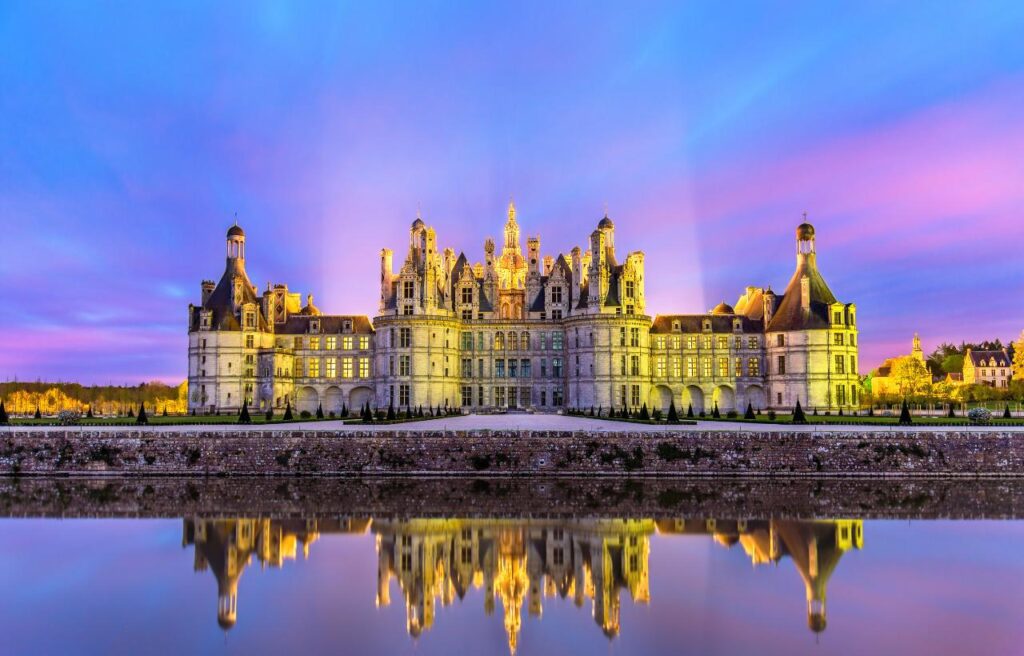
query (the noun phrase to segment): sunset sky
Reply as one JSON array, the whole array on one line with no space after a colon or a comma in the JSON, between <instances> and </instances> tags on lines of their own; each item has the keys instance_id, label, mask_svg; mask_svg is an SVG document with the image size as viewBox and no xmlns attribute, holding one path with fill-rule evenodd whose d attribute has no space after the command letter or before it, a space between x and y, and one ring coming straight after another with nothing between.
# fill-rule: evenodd
<instances>
[{"instance_id":1,"label":"sunset sky","mask_svg":"<svg viewBox=\"0 0 1024 656\"><path fill-rule=\"evenodd\" d=\"M187 305L199 301L200 281L223 272L224 234L236 217L247 233L247 269L254 283L286 282L330 314L376 314L380 248L392 247L399 267L418 207L440 242L480 261L484 237L500 235L509 196L516 200L523 237L540 234L545 255L581 247L608 205L619 251L646 251L648 313L698 313L724 300L733 304L745 285L784 287L794 267L794 229L805 211L817 230L820 267L835 295L859 307L862 374L886 357L909 351L911 335L919 330L927 352L942 341L1016 338L1024 319L1024 3L665 3L396 3L25 2L0 4L0 378L128 382L186 378Z\"/></svg>"}]
</instances>

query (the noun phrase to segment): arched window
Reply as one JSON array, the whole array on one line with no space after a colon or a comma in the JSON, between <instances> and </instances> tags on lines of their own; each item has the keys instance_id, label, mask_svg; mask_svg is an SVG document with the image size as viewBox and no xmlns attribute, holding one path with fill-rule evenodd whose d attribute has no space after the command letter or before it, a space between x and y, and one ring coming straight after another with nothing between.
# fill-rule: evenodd
<instances>
[{"instance_id":1,"label":"arched window","mask_svg":"<svg viewBox=\"0 0 1024 656\"><path fill-rule=\"evenodd\" d=\"M498 350L503 350L505 347L504 333L500 332L496 332L494 340L494 348Z\"/></svg>"},{"instance_id":2,"label":"arched window","mask_svg":"<svg viewBox=\"0 0 1024 656\"><path fill-rule=\"evenodd\" d=\"M521 335L521 346L522 350L530 350L530 340L529 333L524 331Z\"/></svg>"},{"instance_id":3,"label":"arched window","mask_svg":"<svg viewBox=\"0 0 1024 656\"><path fill-rule=\"evenodd\" d=\"M516 332L510 330L508 337L508 346L509 350L518 350L518 337Z\"/></svg>"}]
</instances>

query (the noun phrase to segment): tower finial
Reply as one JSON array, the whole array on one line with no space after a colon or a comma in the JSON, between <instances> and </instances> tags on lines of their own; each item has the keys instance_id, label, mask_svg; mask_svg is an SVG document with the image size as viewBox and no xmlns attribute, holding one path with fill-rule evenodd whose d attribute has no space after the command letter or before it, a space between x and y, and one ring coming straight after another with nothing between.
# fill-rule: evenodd
<instances>
[{"instance_id":1,"label":"tower finial","mask_svg":"<svg viewBox=\"0 0 1024 656\"><path fill-rule=\"evenodd\" d=\"M516 212L513 197L510 195L508 210L508 218L509 222L513 223L515 222Z\"/></svg>"},{"instance_id":2,"label":"tower finial","mask_svg":"<svg viewBox=\"0 0 1024 656\"><path fill-rule=\"evenodd\" d=\"M421 219L421 205L419 201L417 201L417 212L416 217L417 219Z\"/></svg>"},{"instance_id":3,"label":"tower finial","mask_svg":"<svg viewBox=\"0 0 1024 656\"><path fill-rule=\"evenodd\" d=\"M604 200L604 218L608 218L608 202Z\"/></svg>"}]
</instances>

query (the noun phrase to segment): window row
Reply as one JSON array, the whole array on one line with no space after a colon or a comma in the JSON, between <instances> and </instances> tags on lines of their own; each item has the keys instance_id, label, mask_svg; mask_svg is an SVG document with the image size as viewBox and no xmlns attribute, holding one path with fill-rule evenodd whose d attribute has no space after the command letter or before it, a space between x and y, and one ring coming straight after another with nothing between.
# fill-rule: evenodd
<instances>
[{"instance_id":1,"label":"window row","mask_svg":"<svg viewBox=\"0 0 1024 656\"><path fill-rule=\"evenodd\" d=\"M717 377L721 378L751 376L761 376L760 358L756 357L743 358L739 357L732 358L724 357L713 358L709 357L698 358L694 357L677 357L655 356L654 361L654 377L659 378L683 378L685 370L685 378L698 378L698 370L701 377L706 378ZM630 375L638 375L638 363L631 363ZM626 375L625 357L620 364L621 374Z\"/></svg>"},{"instance_id":2,"label":"window row","mask_svg":"<svg viewBox=\"0 0 1024 656\"><path fill-rule=\"evenodd\" d=\"M370 338L367 334L359 336L344 336L340 337L334 336L328 336L294 337L292 341L292 349L297 350L338 350L340 345L340 350L368 350L370 346ZM246 346L252 348L251 340L252 336L248 336ZM283 348L288 344L283 338L278 345Z\"/></svg>"},{"instance_id":3,"label":"window row","mask_svg":"<svg viewBox=\"0 0 1024 656\"><path fill-rule=\"evenodd\" d=\"M655 335L653 339L653 345L655 349L662 350L667 347L673 350L681 350L684 344L686 349L692 350L697 349L699 345L702 350L709 350L713 347L724 350L730 348L730 344L734 348L743 348L745 343L747 348L759 348L759 336L753 336L699 335L689 335Z\"/></svg>"},{"instance_id":4,"label":"window row","mask_svg":"<svg viewBox=\"0 0 1024 656\"><path fill-rule=\"evenodd\" d=\"M367 378L371 377L370 368L370 357L360 357L358 358L309 358L297 360L296 373L301 376L304 372L306 377L315 378L323 376L327 378L333 378L340 377L344 379L356 378ZM282 375L280 367L277 374Z\"/></svg>"}]
</instances>

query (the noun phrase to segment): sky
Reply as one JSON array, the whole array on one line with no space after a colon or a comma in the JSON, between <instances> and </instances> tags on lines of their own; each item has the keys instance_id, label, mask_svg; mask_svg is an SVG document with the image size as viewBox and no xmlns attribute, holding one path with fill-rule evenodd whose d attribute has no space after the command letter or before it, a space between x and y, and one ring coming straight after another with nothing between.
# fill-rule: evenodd
<instances>
[{"instance_id":1,"label":"sky","mask_svg":"<svg viewBox=\"0 0 1024 656\"><path fill-rule=\"evenodd\" d=\"M133 383L186 378L187 304L199 302L201 280L221 277L226 229L237 219L247 233L247 270L257 287L284 281L330 314L376 314L381 247L393 248L399 267L417 210L437 231L439 244L481 261L484 238L500 235L509 198L515 199L523 236L540 234L544 255L583 246L607 207L619 252L645 251L648 314L700 313L723 300L733 303L748 284L783 289L795 266L794 229L804 214L816 226L819 267L838 299L858 304L862 374L886 357L908 352L915 330L930 351L937 343L1017 338L1024 326L1024 39L1024 2L675 3L157 2L4 2L0 12L0 379Z\"/></svg>"}]
</instances>

